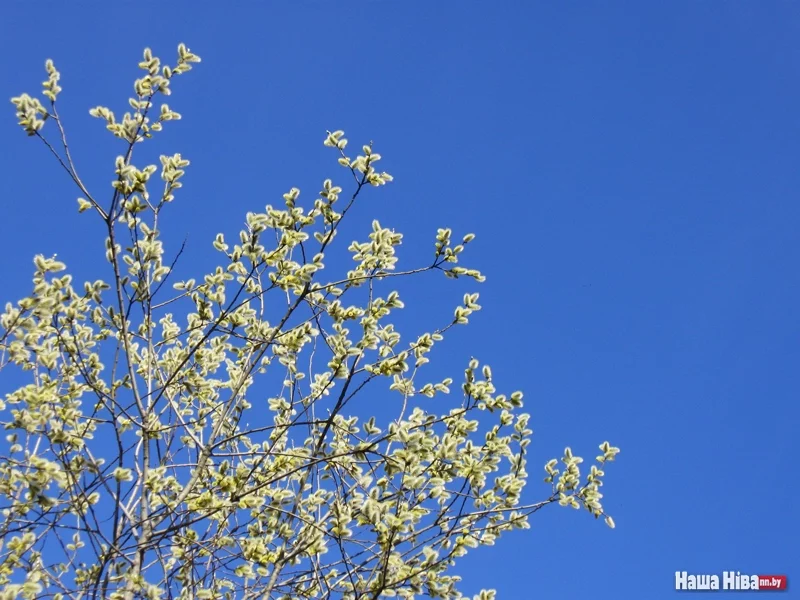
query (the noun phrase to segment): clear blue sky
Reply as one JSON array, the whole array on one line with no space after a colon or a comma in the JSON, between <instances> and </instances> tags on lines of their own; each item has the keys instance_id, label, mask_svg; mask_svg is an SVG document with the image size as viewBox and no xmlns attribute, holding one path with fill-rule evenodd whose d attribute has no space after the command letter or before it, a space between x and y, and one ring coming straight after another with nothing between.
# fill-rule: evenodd
<instances>
[{"instance_id":1,"label":"clear blue sky","mask_svg":"<svg viewBox=\"0 0 800 600\"><path fill-rule=\"evenodd\" d=\"M433 360L457 377L471 353L492 365L500 388L525 390L534 432L527 499L544 497L541 465L568 445L590 458L605 438L623 450L608 472L605 505L618 524L613 531L588 516L554 506L533 518L531 531L513 533L494 548L481 549L461 564L466 593L493 586L504 599L571 597L593 592L601 598L672 598L675 570L789 574L790 597L798 589L798 484L800 360L800 246L798 242L800 171L800 5L792 2L429 2L165 3L127 2L23 3L4 3L0 28L0 97L39 91L44 59L51 56L62 73L61 107L80 169L94 190L108 189L118 145L86 111L99 103L123 113L145 44L170 63L180 40L203 57L203 63L176 84L170 104L185 117L167 130L155 152L181 152L193 162L171 216L171 250L189 232L189 252L201 274L214 256L210 243L217 230L237 231L247 210L258 210L295 185L311 197L325 176L343 177L321 142L326 129L344 128L352 144L374 141L395 181L362 204L350 236L363 238L372 217L406 234L401 261L429 256L437 226L478 234L470 260L489 278L479 290L484 309ZM75 192L41 145L25 138L8 103L0 123L3 190L2 302L28 294L33 254L57 252L79 280L102 277L102 238L92 217L75 213ZM461 293L427 302L413 288L406 295L405 325L432 322L429 310L445 316Z\"/></svg>"}]
</instances>

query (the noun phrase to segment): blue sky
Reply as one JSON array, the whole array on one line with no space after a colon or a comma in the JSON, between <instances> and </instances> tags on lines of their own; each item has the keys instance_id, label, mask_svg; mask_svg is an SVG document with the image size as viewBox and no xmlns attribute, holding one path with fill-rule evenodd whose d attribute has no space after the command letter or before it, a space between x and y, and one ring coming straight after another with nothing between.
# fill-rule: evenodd
<instances>
[{"instance_id":1,"label":"blue sky","mask_svg":"<svg viewBox=\"0 0 800 600\"><path fill-rule=\"evenodd\" d=\"M613 531L583 513L552 507L532 518L532 530L509 535L494 548L481 549L461 564L465 592L494 586L502 598L575 597L587 593L625 599L674 597L674 571L789 574L790 589L797 585L797 471L800 375L800 290L797 193L800 182L800 6L790 2L389 2L207 3L48 3L36 7L11 0L0 12L0 97L40 91L44 58L53 58L62 74L61 106L79 168L95 191L108 188L119 146L86 111L100 103L123 113L144 45L169 62L181 40L204 58L196 70L176 82L170 104L184 115L150 152L180 152L193 161L171 215L172 250L188 232L188 253L202 274L214 256L210 243L217 231L237 232L247 210L260 210L294 185L312 196L325 176L343 177L321 142L326 129L344 129L353 145L373 140L395 182L369 197L355 215L351 237L364 238L373 217L405 234L400 264L429 256L437 227L478 234L468 258L489 280L478 289L484 309L433 358L434 369L457 377L471 354L492 365L499 388L524 390L534 432L527 499L544 497L541 465L568 445L590 458L605 438L623 449L607 475L605 506L618 523ZM102 237L92 219L75 214L75 192L41 145L24 138L9 103L0 124L4 251L0 255L3 302L28 294L33 254L57 252L78 279L102 277ZM416 333L436 315L447 316L463 290L432 299L411 288L403 323Z\"/></svg>"}]
</instances>

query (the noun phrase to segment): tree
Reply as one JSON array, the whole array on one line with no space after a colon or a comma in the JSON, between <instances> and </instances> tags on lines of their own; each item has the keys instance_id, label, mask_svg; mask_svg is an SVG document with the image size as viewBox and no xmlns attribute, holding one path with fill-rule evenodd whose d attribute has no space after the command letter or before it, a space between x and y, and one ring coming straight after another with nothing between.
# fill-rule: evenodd
<instances>
[{"instance_id":1,"label":"tree","mask_svg":"<svg viewBox=\"0 0 800 600\"><path fill-rule=\"evenodd\" d=\"M286 206L248 214L237 243L229 244L220 233L213 242L223 264L201 278L171 283L170 277L183 248L168 262L160 233L189 162L179 154L161 156L161 165L135 166L133 150L181 115L156 99L170 94L172 82L201 60L181 43L175 67L166 66L146 48L129 111L120 119L102 105L91 110L122 143L110 200L105 204L84 185L75 167L57 106L60 74L49 59L43 93L48 105L26 94L13 98L21 128L44 144L79 190L78 212L95 217L105 239L109 278L74 287L62 261L36 255L32 294L6 307L0 319L0 367L20 371L28 383L5 395L0 411L7 434L0 464L0 581L3 598L376 598L380 596L460 598L452 565L471 548L491 544L507 530L528 528L528 516L552 503L585 509L614 526L601 505L602 467L620 451L606 442L590 471L583 474L571 450L545 464L549 492L539 503L522 504L530 429L520 393L497 394L490 368L472 359L466 368L459 401L429 402L429 398L450 393L453 379L423 382L428 355L451 328L466 324L479 306L477 293L468 293L443 326L404 343L389 318L404 306L397 291L386 290L386 285L430 271L482 283L483 275L459 262L473 234L456 243L451 229L439 229L430 264L399 271L395 251L403 236L374 221L368 240L349 244L355 267L339 277L324 278L324 258L346 223L348 211L368 189L390 183L393 177L375 168L381 157L369 143L351 158L343 131L328 132L323 144L332 149L349 183L347 192L328 178L307 210L299 205L297 187L282 196ZM382 381L399 400L397 417L385 424L350 412L353 398L380 389ZM42 133L46 123L56 130L56 143Z\"/></svg>"}]
</instances>

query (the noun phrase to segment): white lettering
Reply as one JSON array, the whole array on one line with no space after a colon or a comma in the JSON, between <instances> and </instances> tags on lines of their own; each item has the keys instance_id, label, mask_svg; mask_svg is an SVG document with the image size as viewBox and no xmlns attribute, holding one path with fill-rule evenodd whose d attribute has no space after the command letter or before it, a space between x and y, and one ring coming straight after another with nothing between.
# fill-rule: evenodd
<instances>
[{"instance_id":1,"label":"white lettering","mask_svg":"<svg viewBox=\"0 0 800 600\"><path fill-rule=\"evenodd\" d=\"M699 575L697 579L697 589L702 590L706 590L710 589L711 584L710 583L711 577L708 575Z\"/></svg>"},{"instance_id":2,"label":"white lettering","mask_svg":"<svg viewBox=\"0 0 800 600\"><path fill-rule=\"evenodd\" d=\"M675 590L687 590L687 572L675 572Z\"/></svg>"},{"instance_id":3,"label":"white lettering","mask_svg":"<svg viewBox=\"0 0 800 600\"><path fill-rule=\"evenodd\" d=\"M745 575L739 575L737 579L738 579L739 585L737 589L744 590L750 589L750 579Z\"/></svg>"},{"instance_id":4,"label":"white lettering","mask_svg":"<svg viewBox=\"0 0 800 600\"><path fill-rule=\"evenodd\" d=\"M722 571L722 590L747 590L780 589L784 581L781 577L763 577L745 574L738 571ZM720 590L720 576L713 574L690 574L686 571L675 571L675 590Z\"/></svg>"},{"instance_id":5,"label":"white lettering","mask_svg":"<svg viewBox=\"0 0 800 600\"><path fill-rule=\"evenodd\" d=\"M724 571L723 574L723 589L727 590L728 589L737 589L735 586L735 580L736 574L732 572Z\"/></svg>"},{"instance_id":6,"label":"white lettering","mask_svg":"<svg viewBox=\"0 0 800 600\"><path fill-rule=\"evenodd\" d=\"M760 590L759 579L757 575L750 575L742 574L739 571L733 572L724 571L723 574L723 589L740 590ZM768 585L768 581L764 582Z\"/></svg>"}]
</instances>

